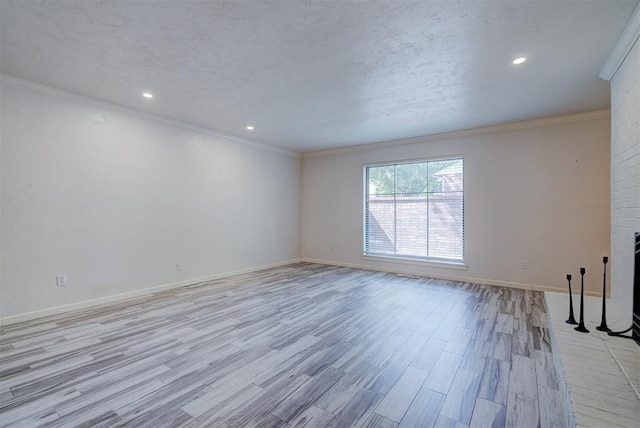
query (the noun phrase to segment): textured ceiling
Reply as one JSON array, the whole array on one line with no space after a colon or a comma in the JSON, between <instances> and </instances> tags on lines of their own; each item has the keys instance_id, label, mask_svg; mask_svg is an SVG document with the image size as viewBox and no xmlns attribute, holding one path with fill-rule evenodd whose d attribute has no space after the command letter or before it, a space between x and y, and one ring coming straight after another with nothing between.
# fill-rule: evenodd
<instances>
[{"instance_id":1,"label":"textured ceiling","mask_svg":"<svg viewBox=\"0 0 640 428\"><path fill-rule=\"evenodd\" d=\"M306 152L446 132L514 121L609 108L608 83L596 77L637 4L638 0L548 1L302 1L224 1L0 0L1 51L0 66L2 73L198 125L223 134L301 152ZM510 61L521 54L529 58L525 64L515 67ZM143 91L151 91L156 98L147 101L140 96ZM256 127L252 133L244 129L249 122Z\"/></svg>"}]
</instances>

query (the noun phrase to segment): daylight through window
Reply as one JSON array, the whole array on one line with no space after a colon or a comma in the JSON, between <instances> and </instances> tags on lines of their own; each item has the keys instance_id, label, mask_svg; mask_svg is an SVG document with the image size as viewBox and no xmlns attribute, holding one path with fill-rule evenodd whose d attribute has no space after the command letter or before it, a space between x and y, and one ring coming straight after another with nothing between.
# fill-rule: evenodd
<instances>
[{"instance_id":1,"label":"daylight through window","mask_svg":"<svg viewBox=\"0 0 640 428\"><path fill-rule=\"evenodd\" d=\"M364 254L405 258L416 258L436 261L463 262L464 256L464 219L463 158L449 158L444 159L369 166L365 167L365 211Z\"/></svg>"}]
</instances>

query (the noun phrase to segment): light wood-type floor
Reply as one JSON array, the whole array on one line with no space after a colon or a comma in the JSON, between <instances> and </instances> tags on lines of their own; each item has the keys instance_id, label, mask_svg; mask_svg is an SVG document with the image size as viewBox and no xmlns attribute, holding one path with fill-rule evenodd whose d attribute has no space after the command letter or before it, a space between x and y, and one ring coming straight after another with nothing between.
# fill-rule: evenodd
<instances>
[{"instance_id":1,"label":"light wood-type floor","mask_svg":"<svg viewBox=\"0 0 640 428\"><path fill-rule=\"evenodd\" d=\"M552 357L543 293L310 264L296 264L155 294L146 298L5 327L1 337L0 426L168 427L179 426L234 427L345 427L356 426L379 427L536 427L567 426Z\"/></svg>"}]
</instances>

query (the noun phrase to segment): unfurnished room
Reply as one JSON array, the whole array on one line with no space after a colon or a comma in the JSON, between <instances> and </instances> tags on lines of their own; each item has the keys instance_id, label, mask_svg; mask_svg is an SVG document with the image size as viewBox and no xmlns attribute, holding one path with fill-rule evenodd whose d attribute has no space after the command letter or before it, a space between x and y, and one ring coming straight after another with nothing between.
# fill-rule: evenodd
<instances>
[{"instance_id":1,"label":"unfurnished room","mask_svg":"<svg viewBox=\"0 0 640 428\"><path fill-rule=\"evenodd\" d=\"M371 427L507 427L512 428L637 427L640 422L640 1L631 0L0 0L0 427Z\"/></svg>"}]
</instances>

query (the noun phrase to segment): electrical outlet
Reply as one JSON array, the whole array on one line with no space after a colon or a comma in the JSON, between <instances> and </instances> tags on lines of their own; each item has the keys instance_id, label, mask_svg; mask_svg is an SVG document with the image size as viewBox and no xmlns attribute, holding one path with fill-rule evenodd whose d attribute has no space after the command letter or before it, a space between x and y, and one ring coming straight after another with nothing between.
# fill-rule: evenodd
<instances>
[{"instance_id":1,"label":"electrical outlet","mask_svg":"<svg viewBox=\"0 0 640 428\"><path fill-rule=\"evenodd\" d=\"M65 274L60 274L56 275L56 285L59 286L66 286L67 284L67 275Z\"/></svg>"},{"instance_id":2,"label":"electrical outlet","mask_svg":"<svg viewBox=\"0 0 640 428\"><path fill-rule=\"evenodd\" d=\"M183 263L179 261L177 262L176 263L176 271L182 271L183 267Z\"/></svg>"},{"instance_id":3,"label":"electrical outlet","mask_svg":"<svg viewBox=\"0 0 640 428\"><path fill-rule=\"evenodd\" d=\"M529 264L528 260L523 260L522 263L522 269L527 269L529 268Z\"/></svg>"}]
</instances>

